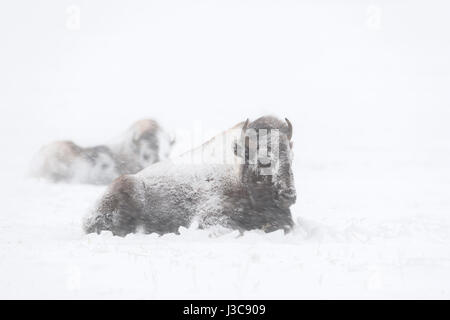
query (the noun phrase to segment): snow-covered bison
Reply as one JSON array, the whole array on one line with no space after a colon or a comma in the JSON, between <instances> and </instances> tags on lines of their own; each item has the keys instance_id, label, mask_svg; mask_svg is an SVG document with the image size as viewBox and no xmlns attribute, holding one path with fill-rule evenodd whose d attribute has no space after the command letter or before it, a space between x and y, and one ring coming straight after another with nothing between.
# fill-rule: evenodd
<instances>
[{"instance_id":1,"label":"snow-covered bison","mask_svg":"<svg viewBox=\"0 0 450 320\"><path fill-rule=\"evenodd\" d=\"M55 182L66 182L96 184L108 184L122 174L133 174L156 162L168 158L173 141L155 120L145 119L136 122L121 136L112 144L84 148L71 141L57 141L42 147L32 162L31 171L32 176L46 179Z\"/></svg>"},{"instance_id":2,"label":"snow-covered bison","mask_svg":"<svg viewBox=\"0 0 450 320\"><path fill-rule=\"evenodd\" d=\"M86 233L100 232L107 229L115 235L121 236L138 231L160 234L178 232L180 226L188 227L195 221L201 229L215 224L239 230L261 229L268 232L280 229L287 231L294 225L289 207L297 201L292 170L292 127L289 120L283 121L271 116L264 116L252 122L248 120L217 136L201 146L176 158L152 165L134 175L124 175L114 181L92 211L83 221L83 228Z\"/></svg>"}]
</instances>

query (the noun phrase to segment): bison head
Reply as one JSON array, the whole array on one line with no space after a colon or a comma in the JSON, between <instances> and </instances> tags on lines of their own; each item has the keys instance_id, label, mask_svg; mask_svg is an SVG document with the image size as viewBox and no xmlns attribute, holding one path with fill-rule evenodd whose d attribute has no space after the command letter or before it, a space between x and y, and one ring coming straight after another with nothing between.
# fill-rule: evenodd
<instances>
[{"instance_id":1,"label":"bison head","mask_svg":"<svg viewBox=\"0 0 450 320\"><path fill-rule=\"evenodd\" d=\"M134 124L132 128L133 133L132 146L136 158L141 168L144 168L154 163L167 159L170 155L170 151L174 143L174 139L169 136L169 134L164 131L156 121L149 119L141 120Z\"/></svg>"},{"instance_id":2,"label":"bison head","mask_svg":"<svg viewBox=\"0 0 450 320\"><path fill-rule=\"evenodd\" d=\"M274 203L281 208L289 208L296 200L296 193L292 169L292 126L288 119L282 121L274 117L268 116L264 116L250 123L248 119L242 128L241 137L235 144L234 149L235 153L241 160L241 178L249 192L251 199L256 206L264 206L269 203Z\"/></svg>"}]
</instances>

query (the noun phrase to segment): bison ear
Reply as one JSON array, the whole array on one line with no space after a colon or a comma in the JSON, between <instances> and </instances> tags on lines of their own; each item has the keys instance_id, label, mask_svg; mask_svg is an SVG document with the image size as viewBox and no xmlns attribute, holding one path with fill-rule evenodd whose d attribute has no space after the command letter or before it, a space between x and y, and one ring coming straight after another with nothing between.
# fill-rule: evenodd
<instances>
[{"instance_id":1,"label":"bison ear","mask_svg":"<svg viewBox=\"0 0 450 320\"><path fill-rule=\"evenodd\" d=\"M233 147L234 155L238 157L244 158L245 156L245 149L238 139L236 139L233 144Z\"/></svg>"},{"instance_id":2,"label":"bison ear","mask_svg":"<svg viewBox=\"0 0 450 320\"><path fill-rule=\"evenodd\" d=\"M239 157L248 161L249 153L249 137L245 137L244 141L241 142L240 140L235 140L233 145L234 151L235 156Z\"/></svg>"},{"instance_id":3,"label":"bison ear","mask_svg":"<svg viewBox=\"0 0 450 320\"><path fill-rule=\"evenodd\" d=\"M286 118L285 119L285 120L288 126L288 130L287 134L288 140L291 140L292 138L292 134L293 130L291 122Z\"/></svg>"},{"instance_id":4,"label":"bison ear","mask_svg":"<svg viewBox=\"0 0 450 320\"><path fill-rule=\"evenodd\" d=\"M233 147L234 155L236 156L240 156L240 151L239 151L241 148L239 144L237 138L233 143Z\"/></svg>"}]
</instances>

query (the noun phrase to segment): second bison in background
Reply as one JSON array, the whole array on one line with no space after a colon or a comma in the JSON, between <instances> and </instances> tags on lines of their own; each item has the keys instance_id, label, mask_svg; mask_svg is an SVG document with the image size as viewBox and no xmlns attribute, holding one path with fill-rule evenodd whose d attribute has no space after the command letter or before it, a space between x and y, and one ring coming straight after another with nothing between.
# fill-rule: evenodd
<instances>
[{"instance_id":1,"label":"second bison in background","mask_svg":"<svg viewBox=\"0 0 450 320\"><path fill-rule=\"evenodd\" d=\"M84 219L83 226L86 233L108 231L120 236L139 231L162 234L177 232L180 226L189 227L193 222L197 222L200 228L217 225L242 231L256 229L261 229L267 232L283 229L287 232L294 225L289 207L296 202L296 194L292 169L292 127L289 120L283 121L271 116L264 116L252 122L246 121L215 137L200 147L177 158L155 164L134 175L124 175L113 182L99 202L96 208ZM255 151L264 156L254 161Z\"/></svg>"},{"instance_id":2,"label":"second bison in background","mask_svg":"<svg viewBox=\"0 0 450 320\"><path fill-rule=\"evenodd\" d=\"M71 141L57 141L43 147L32 161L31 176L42 178L55 182L64 182L94 184L108 184L121 175L135 173L154 163L168 158L173 141L157 122L151 119L145 119L136 122L115 142L109 144L91 147L82 147Z\"/></svg>"}]
</instances>

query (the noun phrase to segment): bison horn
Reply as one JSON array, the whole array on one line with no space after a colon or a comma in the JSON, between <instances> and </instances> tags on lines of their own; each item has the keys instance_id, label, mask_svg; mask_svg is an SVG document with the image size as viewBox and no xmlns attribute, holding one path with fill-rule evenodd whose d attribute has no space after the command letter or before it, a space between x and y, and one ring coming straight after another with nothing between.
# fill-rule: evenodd
<instances>
[{"instance_id":1,"label":"bison horn","mask_svg":"<svg viewBox=\"0 0 450 320\"><path fill-rule=\"evenodd\" d=\"M291 122L286 118L285 119L286 121L288 126L288 130L287 134L288 140L291 140L292 136L293 129L292 126Z\"/></svg>"},{"instance_id":2,"label":"bison horn","mask_svg":"<svg viewBox=\"0 0 450 320\"><path fill-rule=\"evenodd\" d=\"M244 124L242 128L241 135L241 141L244 137L248 126L249 121L248 117Z\"/></svg>"}]
</instances>

